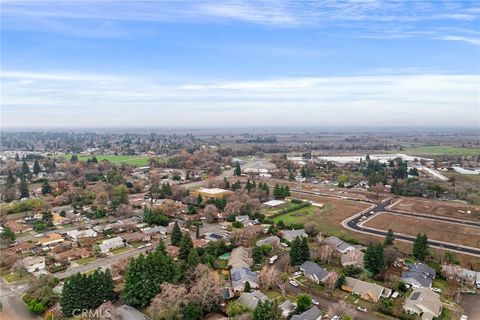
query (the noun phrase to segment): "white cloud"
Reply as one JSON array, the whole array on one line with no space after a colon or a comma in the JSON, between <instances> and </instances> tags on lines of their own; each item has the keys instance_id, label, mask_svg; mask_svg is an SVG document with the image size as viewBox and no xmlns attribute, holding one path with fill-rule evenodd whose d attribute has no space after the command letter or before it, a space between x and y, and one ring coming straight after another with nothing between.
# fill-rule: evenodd
<instances>
[{"instance_id":1,"label":"white cloud","mask_svg":"<svg viewBox=\"0 0 480 320\"><path fill-rule=\"evenodd\" d=\"M428 126L474 126L479 124L479 75L457 75L425 74L334 77L283 78L249 81L202 82L173 84L161 79L146 78L142 76L83 74L79 77L77 73L43 73L7 71L2 74L2 87L1 96L3 124L9 126L50 126L71 124L77 126L164 126L187 125L193 126L274 125L382 125L403 126L407 125Z\"/></svg>"},{"instance_id":2,"label":"white cloud","mask_svg":"<svg viewBox=\"0 0 480 320\"><path fill-rule=\"evenodd\" d=\"M459 41L468 43L473 45L480 46L480 37L472 37L460 36L447 35L437 38L441 40L454 41Z\"/></svg>"}]
</instances>

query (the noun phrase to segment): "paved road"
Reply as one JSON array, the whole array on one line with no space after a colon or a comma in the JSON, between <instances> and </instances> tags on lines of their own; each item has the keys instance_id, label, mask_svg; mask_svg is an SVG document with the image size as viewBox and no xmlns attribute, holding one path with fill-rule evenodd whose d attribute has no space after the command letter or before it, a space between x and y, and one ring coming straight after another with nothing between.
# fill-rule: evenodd
<instances>
[{"instance_id":1,"label":"paved road","mask_svg":"<svg viewBox=\"0 0 480 320\"><path fill-rule=\"evenodd\" d=\"M439 217L426 214L408 213L395 211L385 208L390 204L387 202L378 204L371 201L361 201L371 203L373 208L366 213L354 215L343 223L345 227L354 231L360 232L377 236L386 236L387 231L384 231L366 227L360 225L361 219L364 215L367 219L374 214L381 212L388 212L396 214L402 214L427 219L444 222L454 223L458 223L471 226L478 227L480 226L477 222L470 221L445 217ZM456 244L432 240L427 241L431 247L447 250L474 256L480 256L480 248L469 247ZM317 192L295 189L291 189L291 192L302 194L315 195L320 195L333 198L339 198ZM415 241L415 237L403 234L399 234L395 234L395 238L402 241L411 242ZM349 200L356 201L356 199L347 199Z\"/></svg>"},{"instance_id":2,"label":"paved road","mask_svg":"<svg viewBox=\"0 0 480 320\"><path fill-rule=\"evenodd\" d=\"M25 304L21 299L22 295L28 288L28 283L24 283L10 284L4 282L3 279L0 279L0 301L2 304L2 310L0 313L0 319L5 320L18 320L37 319L41 319L41 317L35 316L28 312L26 308Z\"/></svg>"},{"instance_id":3,"label":"paved road","mask_svg":"<svg viewBox=\"0 0 480 320\"><path fill-rule=\"evenodd\" d=\"M144 253L155 249L157 245L153 244L151 246L143 248L135 249L122 253L115 255L110 256L96 260L90 263L84 265L80 265L77 267L73 267L66 270L62 272L51 274L60 279L64 279L74 274L79 273L83 273L103 267L105 268L110 266L112 264L122 260L128 258L139 255L140 253Z\"/></svg>"}]
</instances>

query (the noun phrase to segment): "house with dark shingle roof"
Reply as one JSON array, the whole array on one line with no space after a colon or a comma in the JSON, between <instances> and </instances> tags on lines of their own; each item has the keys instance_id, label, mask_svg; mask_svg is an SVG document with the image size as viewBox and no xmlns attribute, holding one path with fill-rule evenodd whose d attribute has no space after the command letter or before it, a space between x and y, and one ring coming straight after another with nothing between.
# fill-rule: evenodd
<instances>
[{"instance_id":1,"label":"house with dark shingle roof","mask_svg":"<svg viewBox=\"0 0 480 320\"><path fill-rule=\"evenodd\" d=\"M252 271L249 267L238 267L230 269L231 277L232 287L234 291L238 292L244 290L245 283L248 281L252 289L259 288L259 281L257 273Z\"/></svg>"},{"instance_id":2,"label":"house with dark shingle roof","mask_svg":"<svg viewBox=\"0 0 480 320\"><path fill-rule=\"evenodd\" d=\"M320 320L322 317L321 311L315 306L312 307L299 315L295 315L290 319L293 320Z\"/></svg>"},{"instance_id":3,"label":"house with dark shingle roof","mask_svg":"<svg viewBox=\"0 0 480 320\"><path fill-rule=\"evenodd\" d=\"M413 265L409 267L409 269L402 274L401 279L404 282L410 285L415 288L428 288L432 286L433 279L435 279L436 274L435 270L422 263L418 263Z\"/></svg>"},{"instance_id":4,"label":"house with dark shingle roof","mask_svg":"<svg viewBox=\"0 0 480 320\"><path fill-rule=\"evenodd\" d=\"M300 266L300 270L304 273L305 276L311 280L317 283L320 283L325 281L328 275L328 271L320 266L316 263L310 261L306 261Z\"/></svg>"}]
</instances>

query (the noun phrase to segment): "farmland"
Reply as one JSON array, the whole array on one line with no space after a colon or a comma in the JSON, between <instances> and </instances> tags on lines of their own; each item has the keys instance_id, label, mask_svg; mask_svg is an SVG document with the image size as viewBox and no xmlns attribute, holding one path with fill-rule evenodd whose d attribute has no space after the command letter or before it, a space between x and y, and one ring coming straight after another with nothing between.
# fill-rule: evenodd
<instances>
[{"instance_id":1,"label":"farmland","mask_svg":"<svg viewBox=\"0 0 480 320\"><path fill-rule=\"evenodd\" d=\"M442 201L435 201L421 200L413 198L404 198L393 205L390 209L401 211L413 212L444 216L452 217L469 220L480 220L480 207L478 206L467 205L459 203L455 203Z\"/></svg>"},{"instance_id":2,"label":"farmland","mask_svg":"<svg viewBox=\"0 0 480 320\"><path fill-rule=\"evenodd\" d=\"M136 156L120 155L102 154L100 155L95 155L98 161L106 160L113 163L118 164L126 164L134 166L147 166L149 157L143 156ZM93 157L93 155L89 155L79 154L78 157L80 161L87 161L88 159ZM72 155L70 154L61 155L69 160Z\"/></svg>"},{"instance_id":3,"label":"farmland","mask_svg":"<svg viewBox=\"0 0 480 320\"><path fill-rule=\"evenodd\" d=\"M474 247L480 248L480 238L478 235L480 228L473 227L438 221L434 221L421 218L407 217L390 213L380 213L372 219L366 222L365 226L383 230L391 229L395 232L415 236L419 233L426 233L429 239L436 240Z\"/></svg>"},{"instance_id":4,"label":"farmland","mask_svg":"<svg viewBox=\"0 0 480 320\"><path fill-rule=\"evenodd\" d=\"M402 152L411 155L435 155L466 156L480 156L480 148L466 148L447 146L416 146L414 147L405 147Z\"/></svg>"}]
</instances>

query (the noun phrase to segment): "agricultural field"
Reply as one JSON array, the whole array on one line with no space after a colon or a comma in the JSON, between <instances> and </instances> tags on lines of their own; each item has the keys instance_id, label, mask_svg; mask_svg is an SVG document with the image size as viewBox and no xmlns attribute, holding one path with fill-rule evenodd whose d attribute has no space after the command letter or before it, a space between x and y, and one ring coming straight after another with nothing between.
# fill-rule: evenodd
<instances>
[{"instance_id":1,"label":"agricultural field","mask_svg":"<svg viewBox=\"0 0 480 320\"><path fill-rule=\"evenodd\" d=\"M403 198L390 208L393 210L421 213L451 217L468 220L480 220L480 206L468 205L460 203L457 203L442 201L424 200L413 198Z\"/></svg>"},{"instance_id":2,"label":"agricultural field","mask_svg":"<svg viewBox=\"0 0 480 320\"><path fill-rule=\"evenodd\" d=\"M416 146L414 147L405 147L402 152L406 154L413 155L440 155L461 156L480 156L480 148L466 148L447 146Z\"/></svg>"},{"instance_id":3,"label":"agricultural field","mask_svg":"<svg viewBox=\"0 0 480 320\"><path fill-rule=\"evenodd\" d=\"M444 222L429 220L421 218L403 216L390 213L380 213L372 219L367 221L364 225L368 227L384 230L392 229L395 232L416 236L419 233L426 233L429 239L453 243L478 248L480 248L480 237L478 237L480 230L479 228Z\"/></svg>"},{"instance_id":4,"label":"agricultural field","mask_svg":"<svg viewBox=\"0 0 480 320\"><path fill-rule=\"evenodd\" d=\"M117 155L112 155L95 155L98 161L106 160L110 162L118 164L122 164L122 163L134 166L148 166L148 157L144 156L139 156ZM86 161L94 155L87 155L79 154L78 157L80 161ZM61 156L65 157L67 160L71 158L71 154L66 154Z\"/></svg>"}]
</instances>

